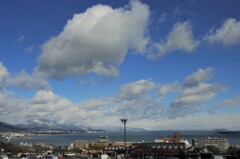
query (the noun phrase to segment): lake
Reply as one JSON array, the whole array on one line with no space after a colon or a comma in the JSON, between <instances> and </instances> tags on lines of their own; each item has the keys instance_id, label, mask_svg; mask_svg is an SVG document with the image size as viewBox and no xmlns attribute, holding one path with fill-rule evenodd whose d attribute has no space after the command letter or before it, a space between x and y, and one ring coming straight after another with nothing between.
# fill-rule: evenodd
<instances>
[{"instance_id":1,"label":"lake","mask_svg":"<svg viewBox=\"0 0 240 159\"><path fill-rule=\"evenodd\" d=\"M75 140L88 140L89 142L94 141L96 141L97 137L100 136L108 136L110 141L112 142L119 141L123 141L123 132L103 132L99 133L85 133L67 134L45 135L35 135L30 137L24 138L15 138L11 140L11 142L18 143L22 142L33 143L41 143L59 145L68 145L74 141ZM220 138L224 138L228 139L229 143L234 145L236 144L240 144L240 134L219 134L215 132L211 131L178 131L180 134L180 138L182 139L186 139L191 143L193 138L204 138L209 137L213 138L215 137ZM159 139L169 137L173 136L171 135L176 131L172 131L168 130L170 131L147 131L131 132L127 132L127 141L130 142L143 142L141 141L150 142L154 142L155 139Z\"/></svg>"}]
</instances>

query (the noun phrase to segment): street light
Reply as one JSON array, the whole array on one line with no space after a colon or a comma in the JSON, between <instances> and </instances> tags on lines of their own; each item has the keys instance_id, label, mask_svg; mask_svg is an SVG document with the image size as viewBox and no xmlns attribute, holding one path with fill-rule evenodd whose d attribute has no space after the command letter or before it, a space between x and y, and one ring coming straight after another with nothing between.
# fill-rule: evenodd
<instances>
[{"instance_id":1,"label":"street light","mask_svg":"<svg viewBox=\"0 0 240 159\"><path fill-rule=\"evenodd\" d=\"M125 153L125 159L126 159L127 155L126 144L126 124L128 120L129 119L120 119L120 120L124 125L124 139Z\"/></svg>"}]
</instances>

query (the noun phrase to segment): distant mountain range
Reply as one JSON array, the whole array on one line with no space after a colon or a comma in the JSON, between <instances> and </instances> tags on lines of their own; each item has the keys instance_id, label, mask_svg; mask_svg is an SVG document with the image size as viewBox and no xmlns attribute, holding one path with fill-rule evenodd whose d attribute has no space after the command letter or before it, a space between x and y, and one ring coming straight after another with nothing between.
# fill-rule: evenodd
<instances>
[{"instance_id":1,"label":"distant mountain range","mask_svg":"<svg viewBox=\"0 0 240 159\"><path fill-rule=\"evenodd\" d=\"M123 125L122 127L116 126L104 126L104 130L105 130L109 132L123 131ZM126 127L127 131L146 131L146 130L142 128L138 128ZM94 127L96 130L97 128L100 129L100 127Z\"/></svg>"},{"instance_id":2,"label":"distant mountain range","mask_svg":"<svg viewBox=\"0 0 240 159\"><path fill-rule=\"evenodd\" d=\"M44 119L37 119L35 120L29 120L25 122L27 123L23 124L19 124L15 126L19 128L34 130L32 129L37 130L83 130L82 128L76 125L72 124L61 124L51 121Z\"/></svg>"},{"instance_id":3,"label":"distant mountain range","mask_svg":"<svg viewBox=\"0 0 240 159\"><path fill-rule=\"evenodd\" d=\"M239 129L237 130L238 129L233 130L225 129L213 129L214 132L221 134L240 134L240 130Z\"/></svg>"},{"instance_id":4,"label":"distant mountain range","mask_svg":"<svg viewBox=\"0 0 240 159\"><path fill-rule=\"evenodd\" d=\"M2 122L0 122L0 132L15 132L23 130L20 128L18 128L12 125Z\"/></svg>"},{"instance_id":5,"label":"distant mountain range","mask_svg":"<svg viewBox=\"0 0 240 159\"><path fill-rule=\"evenodd\" d=\"M62 124L44 119L36 119L34 120L29 120L24 123L25 124L11 125L6 123L0 122L0 131L17 131L26 130L24 131L31 130L29 131L34 130L63 130L82 131L123 131L123 127L111 126L105 126L104 128L100 127L92 126L81 125L71 124ZM127 131L145 131L145 129L141 128L127 128Z\"/></svg>"}]
</instances>

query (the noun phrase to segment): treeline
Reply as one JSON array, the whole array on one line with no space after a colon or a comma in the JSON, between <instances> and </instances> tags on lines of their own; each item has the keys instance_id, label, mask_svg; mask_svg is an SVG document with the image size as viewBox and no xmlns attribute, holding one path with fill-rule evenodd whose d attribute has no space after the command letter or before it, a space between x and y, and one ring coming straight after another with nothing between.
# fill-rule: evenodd
<instances>
[{"instance_id":1,"label":"treeline","mask_svg":"<svg viewBox=\"0 0 240 159\"><path fill-rule=\"evenodd\" d=\"M0 150L6 153L9 152L13 153L14 154L20 153L29 152L29 147L17 145L13 143L0 142Z\"/></svg>"}]
</instances>

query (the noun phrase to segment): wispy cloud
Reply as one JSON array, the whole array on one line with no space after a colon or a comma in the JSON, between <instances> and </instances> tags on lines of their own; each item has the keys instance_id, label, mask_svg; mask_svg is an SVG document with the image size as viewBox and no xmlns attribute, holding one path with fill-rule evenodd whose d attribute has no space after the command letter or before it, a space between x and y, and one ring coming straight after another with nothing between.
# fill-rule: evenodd
<instances>
[{"instance_id":1,"label":"wispy cloud","mask_svg":"<svg viewBox=\"0 0 240 159\"><path fill-rule=\"evenodd\" d=\"M209 67L205 69L198 69L198 71L193 73L193 74L189 76L186 78L184 83L185 87L190 87L199 85L199 83L204 82L212 78L214 74L213 72L213 68Z\"/></svg>"},{"instance_id":2,"label":"wispy cloud","mask_svg":"<svg viewBox=\"0 0 240 159\"><path fill-rule=\"evenodd\" d=\"M221 109L226 108L237 106L240 106L240 95L238 96L237 96L227 99L211 108L207 111L211 114L212 114Z\"/></svg>"},{"instance_id":3,"label":"wispy cloud","mask_svg":"<svg viewBox=\"0 0 240 159\"><path fill-rule=\"evenodd\" d=\"M7 68L0 62L0 86L5 88L10 87L18 88L22 90L37 90L35 91L42 90L48 90L51 88L47 81L44 79L40 77L33 75L29 75L26 71L22 70L20 73L16 74L11 74L9 73Z\"/></svg>"},{"instance_id":4,"label":"wispy cloud","mask_svg":"<svg viewBox=\"0 0 240 159\"><path fill-rule=\"evenodd\" d=\"M178 17L182 16L183 12L183 9L182 11L181 6L177 6L173 9L172 13L174 17Z\"/></svg>"},{"instance_id":5,"label":"wispy cloud","mask_svg":"<svg viewBox=\"0 0 240 159\"><path fill-rule=\"evenodd\" d=\"M119 91L117 96L120 98L129 99L129 100L134 99L142 98L142 97L146 96L147 93L154 88L156 88L156 84L152 82L150 82L146 80L141 80L131 83L125 85L121 87Z\"/></svg>"},{"instance_id":6,"label":"wispy cloud","mask_svg":"<svg viewBox=\"0 0 240 159\"><path fill-rule=\"evenodd\" d=\"M33 52L34 48L34 46L30 46L28 47L27 47L23 50L27 53L29 53Z\"/></svg>"},{"instance_id":7,"label":"wispy cloud","mask_svg":"<svg viewBox=\"0 0 240 159\"><path fill-rule=\"evenodd\" d=\"M159 85L159 94L161 95L165 95L172 92L178 92L182 89L181 88L180 84L176 81L172 83Z\"/></svg>"},{"instance_id":8,"label":"wispy cloud","mask_svg":"<svg viewBox=\"0 0 240 159\"><path fill-rule=\"evenodd\" d=\"M43 90L41 89L47 90L51 88L47 81L39 77L32 75L32 76L28 74L28 73L23 70L23 71L18 74L9 76L7 81L6 84L9 87L13 87L18 88L22 90L39 90Z\"/></svg>"},{"instance_id":9,"label":"wispy cloud","mask_svg":"<svg viewBox=\"0 0 240 159\"><path fill-rule=\"evenodd\" d=\"M215 96L220 92L224 90L224 87L218 84L214 84L208 83L205 82L213 76L213 69L211 68L207 68L205 69L199 69L198 71L187 77L186 77L182 90L180 91L180 95L176 98L174 102L172 102L168 110L167 115L170 118L174 118L187 116L190 114L194 114L200 111L202 111L201 108L201 104L206 102L213 98Z\"/></svg>"},{"instance_id":10,"label":"wispy cloud","mask_svg":"<svg viewBox=\"0 0 240 159\"><path fill-rule=\"evenodd\" d=\"M173 52L179 50L181 50L188 53L192 53L198 46L200 43L200 41L196 39L195 38L192 32L192 24L188 21L181 23L176 23L171 31L165 40L159 43L156 43L154 47L158 48L153 50L157 50L157 52L155 53L150 52L149 58L152 59L157 59L165 55Z\"/></svg>"},{"instance_id":11,"label":"wispy cloud","mask_svg":"<svg viewBox=\"0 0 240 159\"><path fill-rule=\"evenodd\" d=\"M24 41L26 37L25 35L22 35L20 36L16 39L17 44L18 43L20 43Z\"/></svg>"},{"instance_id":12,"label":"wispy cloud","mask_svg":"<svg viewBox=\"0 0 240 159\"><path fill-rule=\"evenodd\" d=\"M161 14L158 20L159 23L162 23L166 21L168 16L169 15L165 12Z\"/></svg>"},{"instance_id":13,"label":"wispy cloud","mask_svg":"<svg viewBox=\"0 0 240 159\"><path fill-rule=\"evenodd\" d=\"M240 106L240 96L236 96L236 97L229 99L228 99L223 102L223 106L224 105L228 107L235 106L239 105L237 106Z\"/></svg>"},{"instance_id":14,"label":"wispy cloud","mask_svg":"<svg viewBox=\"0 0 240 159\"><path fill-rule=\"evenodd\" d=\"M214 44L215 43L220 44L224 46L231 46L240 44L240 22L233 18L229 18L225 20L222 26L216 29L212 29L209 34L208 33L205 37L205 41L206 39L210 44Z\"/></svg>"},{"instance_id":15,"label":"wispy cloud","mask_svg":"<svg viewBox=\"0 0 240 159\"><path fill-rule=\"evenodd\" d=\"M204 69L200 69L185 78L184 84L181 84L177 81L165 84L160 84L147 80L140 80L124 84L116 91L115 95L108 97L104 96L83 101L79 103L75 103L49 90L43 90L37 91L35 95L29 100L22 99L17 97L12 93L5 91L0 91L0 103L5 103L0 105L0 109L4 111L5 114L1 116L2 121L8 121L17 123L31 119L46 118L52 121L57 121L63 123L72 123L79 124L83 121L91 125L113 125L119 123L119 118L124 117L128 118L134 126L144 127L153 129L155 126L160 124L162 129L163 127L169 128L177 123L196 118L196 121L200 123L197 119L215 119L216 115L212 116L209 113L203 116L199 114L206 113L201 107L202 104L212 99L220 92L224 89L221 85L209 83L209 80L213 77L214 73L212 68L206 68ZM164 100L171 92L177 92L179 95L168 105ZM239 97L224 101L225 104L232 105L236 105L240 103ZM22 119L18 122L14 116ZM14 110L18 110L16 115Z\"/></svg>"},{"instance_id":16,"label":"wispy cloud","mask_svg":"<svg viewBox=\"0 0 240 159\"><path fill-rule=\"evenodd\" d=\"M9 73L6 67L0 62L0 87L8 76L9 74Z\"/></svg>"}]
</instances>

